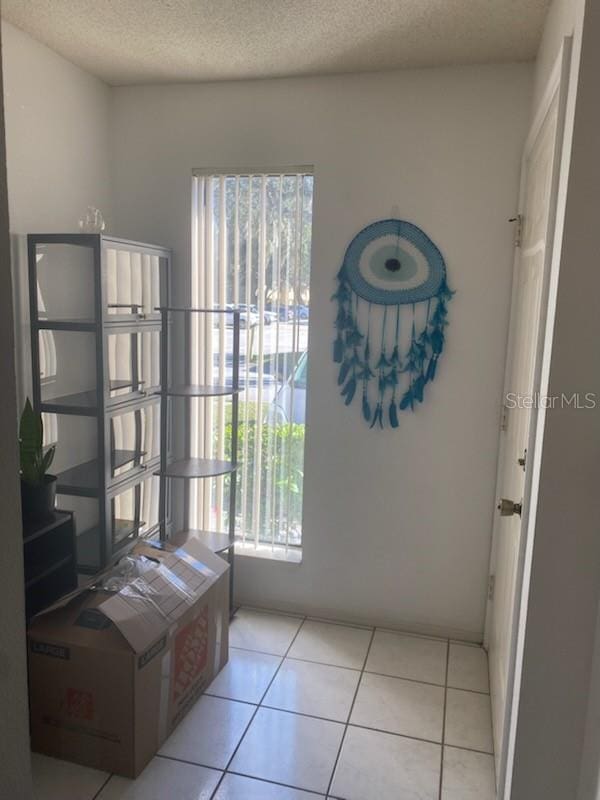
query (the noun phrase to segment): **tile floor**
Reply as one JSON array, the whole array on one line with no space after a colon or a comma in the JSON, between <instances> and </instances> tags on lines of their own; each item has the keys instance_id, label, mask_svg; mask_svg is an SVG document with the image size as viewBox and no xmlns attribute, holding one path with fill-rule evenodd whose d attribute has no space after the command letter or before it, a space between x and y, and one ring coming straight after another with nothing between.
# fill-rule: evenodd
<instances>
[{"instance_id":1,"label":"tile floor","mask_svg":"<svg viewBox=\"0 0 600 800\"><path fill-rule=\"evenodd\" d=\"M492 800L495 796L487 657L481 648L454 642L241 608L232 623L230 661L136 782L38 755L33 756L35 800L309 800L320 797L345 800Z\"/></svg>"}]
</instances>

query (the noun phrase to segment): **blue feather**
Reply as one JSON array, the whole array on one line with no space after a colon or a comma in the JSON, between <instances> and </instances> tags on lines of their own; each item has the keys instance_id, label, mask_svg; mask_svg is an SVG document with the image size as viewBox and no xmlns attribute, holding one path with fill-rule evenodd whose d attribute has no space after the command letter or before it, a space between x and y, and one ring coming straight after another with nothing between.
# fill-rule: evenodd
<instances>
[{"instance_id":1,"label":"blue feather","mask_svg":"<svg viewBox=\"0 0 600 800\"><path fill-rule=\"evenodd\" d=\"M370 406L366 392L364 392L362 402L362 411L364 419L368 422L371 418L371 411Z\"/></svg>"},{"instance_id":2,"label":"blue feather","mask_svg":"<svg viewBox=\"0 0 600 800\"><path fill-rule=\"evenodd\" d=\"M423 402L423 397L425 382L423 375L419 375L416 379L413 384L413 392L415 399L419 402Z\"/></svg>"},{"instance_id":3,"label":"blue feather","mask_svg":"<svg viewBox=\"0 0 600 800\"><path fill-rule=\"evenodd\" d=\"M344 344L341 338L339 337L334 341L333 350L333 359L335 363L341 363L343 360L344 348Z\"/></svg>"},{"instance_id":4,"label":"blue feather","mask_svg":"<svg viewBox=\"0 0 600 800\"><path fill-rule=\"evenodd\" d=\"M345 398L345 404L349 406L352 401L356 390L356 381L354 377L351 377L344 388L341 393Z\"/></svg>"},{"instance_id":5,"label":"blue feather","mask_svg":"<svg viewBox=\"0 0 600 800\"><path fill-rule=\"evenodd\" d=\"M411 387L405 393L402 398L399 405L400 410L405 410L410 406L412 410L414 406L414 401Z\"/></svg>"},{"instance_id":6,"label":"blue feather","mask_svg":"<svg viewBox=\"0 0 600 800\"><path fill-rule=\"evenodd\" d=\"M341 366L338 377L338 386L344 384L348 374L351 365L349 361L344 361Z\"/></svg>"}]
</instances>

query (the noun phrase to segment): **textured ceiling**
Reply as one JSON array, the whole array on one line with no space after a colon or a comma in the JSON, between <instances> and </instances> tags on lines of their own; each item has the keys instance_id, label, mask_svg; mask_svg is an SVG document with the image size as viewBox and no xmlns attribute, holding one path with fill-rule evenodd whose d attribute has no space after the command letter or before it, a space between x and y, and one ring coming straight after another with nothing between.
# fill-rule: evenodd
<instances>
[{"instance_id":1,"label":"textured ceiling","mask_svg":"<svg viewBox=\"0 0 600 800\"><path fill-rule=\"evenodd\" d=\"M166 82L200 81L325 74L410 67L529 60L535 56L543 22L550 0L2 0L2 16L77 64L113 85Z\"/></svg>"}]
</instances>

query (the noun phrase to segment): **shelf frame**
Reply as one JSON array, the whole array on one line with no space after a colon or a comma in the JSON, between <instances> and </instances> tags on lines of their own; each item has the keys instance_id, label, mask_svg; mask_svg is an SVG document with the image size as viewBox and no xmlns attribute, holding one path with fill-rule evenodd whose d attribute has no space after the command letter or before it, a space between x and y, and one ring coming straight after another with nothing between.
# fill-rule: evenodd
<instances>
[{"instance_id":1,"label":"shelf frame","mask_svg":"<svg viewBox=\"0 0 600 800\"><path fill-rule=\"evenodd\" d=\"M161 362L162 366L161 387L162 404L161 419L161 459L160 468L156 474L160 475L165 487L161 496L161 508L167 489L167 483L172 480L184 481L184 529L189 531L190 498L189 481L229 475L229 529L227 534L200 532L203 536L224 536L228 545L218 551L226 554L230 567L230 607L233 608L235 552L235 535L239 424L239 400L240 318L241 310L237 308L203 308L172 306L168 303L155 309L161 313L163 330ZM206 314L233 314L233 326L232 386L197 386L192 384L189 345L191 341L191 315ZM232 458L229 463L211 459L200 459L191 457L190 402L193 398L209 398L231 396L232 408L231 442ZM188 352L185 361L185 382L183 386L169 385L169 354L168 331L172 314L184 314L184 338ZM186 451L184 458L173 462L168 459L167 449L170 413L169 400L174 397L182 398L186 405L184 438ZM161 539L168 538L164 525L161 531ZM202 464L206 466L206 470L202 470Z\"/></svg>"},{"instance_id":2,"label":"shelf frame","mask_svg":"<svg viewBox=\"0 0 600 800\"><path fill-rule=\"evenodd\" d=\"M139 487L158 464L158 457L143 464L137 469L115 476L111 455L111 417L125 410L134 410L150 403L160 402L162 419L162 397L155 394L155 386L145 386L137 373L137 335L132 339L131 380L119 379L119 386L109 381L108 356L109 335L116 333L137 334L156 331L163 337L162 315L154 311L139 313L141 306L134 304L119 304L132 310L132 314L111 314L107 299L107 247L156 256L159 260L159 295L161 303L169 304L171 251L163 247L100 234L33 234L27 236L33 382L33 407L37 412L96 417L97 458L84 464L94 464L93 473L95 478L92 484L63 486L60 493L96 499L98 503L98 564L93 571L105 568L123 553L122 546L116 550L112 540L111 501L119 493L132 486ZM45 313L41 316L38 306L38 274L36 257L39 245L71 245L91 250L94 319L55 319ZM87 332L94 335L96 387L86 399L86 392L80 393L82 402L69 403L70 395L41 401L39 330ZM139 391L112 397L111 392L130 387L140 387ZM169 492L161 508L166 516L169 512ZM141 443L137 442L134 455L141 455ZM140 489L136 493L138 507Z\"/></svg>"}]
</instances>

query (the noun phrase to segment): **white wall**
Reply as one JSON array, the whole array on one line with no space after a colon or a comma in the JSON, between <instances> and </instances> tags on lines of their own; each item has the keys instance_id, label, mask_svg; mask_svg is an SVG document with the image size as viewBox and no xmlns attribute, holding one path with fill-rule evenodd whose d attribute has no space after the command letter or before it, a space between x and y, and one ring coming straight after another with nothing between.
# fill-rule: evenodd
<instances>
[{"instance_id":1,"label":"white wall","mask_svg":"<svg viewBox=\"0 0 600 800\"><path fill-rule=\"evenodd\" d=\"M531 69L527 64L413 71L359 76L186 86L117 88L114 93L113 148L115 216L120 234L173 246L180 300L190 253L190 180L192 167L315 164L315 192L308 413L305 478L304 558L301 566L238 556L237 591L239 601L364 621L448 631L478 639L483 623L512 257L512 228L507 221L516 208L520 157L529 110ZM450 306L448 345L436 380L419 412L402 418L398 431L368 430L355 407L345 408L337 390L331 356L334 310L329 298L347 243L366 223L394 214L418 224L433 238L446 258L450 285L458 291Z\"/></svg>"},{"instance_id":2,"label":"white wall","mask_svg":"<svg viewBox=\"0 0 600 800\"><path fill-rule=\"evenodd\" d=\"M0 101L0 333L3 349L0 365L0 380L2 387L0 398L0 433L3 443L0 465L0 498L2 510L0 533L2 544L2 578L0 584L0 738L0 797L18 800L29 800L31 793L27 691L22 531L20 515L17 444L16 439L16 393L13 318L10 258L3 106Z\"/></svg>"},{"instance_id":3,"label":"white wall","mask_svg":"<svg viewBox=\"0 0 600 800\"><path fill-rule=\"evenodd\" d=\"M18 497L17 406L15 395L15 372L8 225L10 215L13 282L16 301L16 347L20 405L30 386L30 359L27 302L26 260L23 236L29 232L76 231L78 219L89 204L100 206L110 219L108 124L110 97L109 88L9 24L2 22L2 54L5 116L2 125L0 193L0 247L3 267L0 285L3 355L0 374L3 389L0 418L4 443L2 465L2 550L3 578L0 584L0 699L2 730L0 737L0 796L24 800L30 798L29 750L24 623L24 597L20 509ZM6 127L6 155L8 178L8 209L6 203L4 172L4 123Z\"/></svg>"},{"instance_id":4,"label":"white wall","mask_svg":"<svg viewBox=\"0 0 600 800\"><path fill-rule=\"evenodd\" d=\"M109 114L111 97L109 87L10 24L2 21L5 117L11 244L13 255L13 275L17 312L17 357L20 401L30 390L29 366L30 362L26 259L24 235L31 232L77 232L79 219L89 205L99 206L110 224Z\"/></svg>"},{"instance_id":5,"label":"white wall","mask_svg":"<svg viewBox=\"0 0 600 800\"><path fill-rule=\"evenodd\" d=\"M109 87L4 20L2 24L9 204L11 233L43 232L75 232L80 218L89 204L99 207L110 221L110 194L108 137L110 97Z\"/></svg>"}]
</instances>

